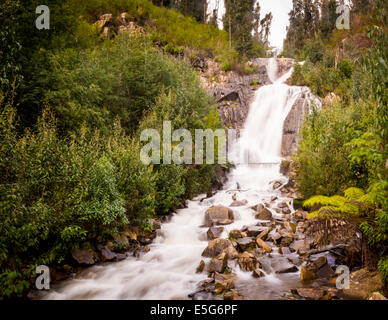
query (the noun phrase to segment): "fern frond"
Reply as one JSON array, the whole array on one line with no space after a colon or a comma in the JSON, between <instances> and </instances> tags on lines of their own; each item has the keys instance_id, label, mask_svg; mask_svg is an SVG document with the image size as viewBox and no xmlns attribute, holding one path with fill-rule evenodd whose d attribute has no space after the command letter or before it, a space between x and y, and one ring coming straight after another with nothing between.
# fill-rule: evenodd
<instances>
[{"instance_id":1,"label":"fern frond","mask_svg":"<svg viewBox=\"0 0 388 320\"><path fill-rule=\"evenodd\" d=\"M350 188L344 191L345 198L349 200L359 200L365 195L364 191L358 188L352 187L354 188Z\"/></svg>"},{"instance_id":2,"label":"fern frond","mask_svg":"<svg viewBox=\"0 0 388 320\"><path fill-rule=\"evenodd\" d=\"M337 207L333 206L324 206L319 209L315 211L308 214L308 219L330 219L336 217L338 217L340 213L338 212Z\"/></svg>"},{"instance_id":3,"label":"fern frond","mask_svg":"<svg viewBox=\"0 0 388 320\"><path fill-rule=\"evenodd\" d=\"M321 195L316 195L318 196L314 196L309 199L305 201L304 200L303 206L306 207L310 208L318 205L323 206L335 205L337 204L333 204L333 200L332 197L323 196Z\"/></svg>"}]
</instances>

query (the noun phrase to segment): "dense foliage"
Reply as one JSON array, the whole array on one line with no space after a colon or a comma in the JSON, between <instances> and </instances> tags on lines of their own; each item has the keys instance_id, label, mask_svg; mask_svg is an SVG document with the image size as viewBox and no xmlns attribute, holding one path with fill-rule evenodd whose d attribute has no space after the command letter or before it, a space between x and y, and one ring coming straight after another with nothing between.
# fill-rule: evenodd
<instances>
[{"instance_id":1,"label":"dense foliage","mask_svg":"<svg viewBox=\"0 0 388 320\"><path fill-rule=\"evenodd\" d=\"M299 169L299 184L305 198L313 197L304 204L310 207L314 205L323 206L313 215L323 218L319 213L336 214L343 217L350 213L359 217L360 227L368 240L371 249L382 255L378 266L384 279L388 281L387 264L388 226L388 160L387 119L388 101L387 97L388 55L387 5L385 1L353 1L350 30L335 30L335 9L340 2L334 1L322 1L321 15L316 16L306 1L303 2L305 10L297 10L303 3L296 0L291 15L291 25L285 45L285 54L290 54L306 63L296 66L292 78L293 84L310 86L314 93L324 98L332 91L336 94L325 100L321 111L315 108L305 123L301 133L303 139L295 156ZM294 38L294 33L310 24L312 32L304 38ZM347 195L347 190L358 190L362 192L352 198ZM360 206L369 210L358 210Z\"/></svg>"},{"instance_id":2,"label":"dense foliage","mask_svg":"<svg viewBox=\"0 0 388 320\"><path fill-rule=\"evenodd\" d=\"M171 121L173 128L212 129L220 128L221 124L212 99L200 85L199 79L189 64L167 48L186 47L199 54L217 55L227 46L227 34L211 26L200 24L192 18L154 5L149 1L51 1L47 3L51 10L52 32L39 32L33 26L36 1L25 1L23 8L18 1L7 1L1 5L6 15L6 27L0 34L7 42L0 47L2 59L0 101L0 248L0 296L24 295L33 279L36 264L54 265L69 261L69 249L111 240L131 225L148 228L150 218L170 212L180 206L184 200L210 190L221 169L218 165L144 165L140 160L141 145L139 141L141 130L151 128L161 131L163 120ZM129 19L144 27L146 33L138 32L117 34L108 41L102 41L98 29L91 24L104 12L120 13L125 11Z\"/></svg>"}]
</instances>

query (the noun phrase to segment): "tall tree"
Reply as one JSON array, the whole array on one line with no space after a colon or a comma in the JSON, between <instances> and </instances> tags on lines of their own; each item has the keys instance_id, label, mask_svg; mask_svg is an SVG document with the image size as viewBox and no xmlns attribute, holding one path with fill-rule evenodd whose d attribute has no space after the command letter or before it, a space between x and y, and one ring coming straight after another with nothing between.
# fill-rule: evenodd
<instances>
[{"instance_id":1,"label":"tall tree","mask_svg":"<svg viewBox=\"0 0 388 320\"><path fill-rule=\"evenodd\" d=\"M255 4L255 0L225 0L226 13L223 20L225 30L229 30L231 34L232 39L237 50L242 54L246 56L250 56L253 46L253 42L252 31L254 30L255 22L255 9L254 11Z\"/></svg>"}]
</instances>

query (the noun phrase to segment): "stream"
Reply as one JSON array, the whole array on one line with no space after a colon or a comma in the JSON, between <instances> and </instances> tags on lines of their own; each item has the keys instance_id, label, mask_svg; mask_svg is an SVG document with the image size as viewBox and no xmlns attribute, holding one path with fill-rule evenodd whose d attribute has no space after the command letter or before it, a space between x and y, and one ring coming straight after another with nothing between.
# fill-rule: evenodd
<instances>
[{"instance_id":1,"label":"stream","mask_svg":"<svg viewBox=\"0 0 388 320\"><path fill-rule=\"evenodd\" d=\"M196 274L196 269L202 258L206 263L211 259L200 256L208 244L207 233L208 228L201 227L204 221L204 213L211 206L220 205L228 207L233 202L232 197L236 196L238 200L248 200L246 205L233 208L235 218L233 224L225 226L221 238L228 238L229 231L258 224L251 207L260 203L269 203L273 218L282 218L282 214L277 213L274 209L280 202L286 202L293 213L292 199L282 197L280 191L273 189L271 182L279 180L286 184L288 179L280 174L281 150L283 123L296 100L302 92L302 87L290 86L283 83L291 75L292 69L277 80L277 59L269 59L267 68L272 84L261 87L255 93L242 134L234 148L234 156L241 154L249 158L249 164L239 164L230 172L227 183L211 199L203 195L187 202L187 207L176 211L169 222L162 224L157 237L150 246L150 251L137 258L131 256L122 262L100 264L85 270L74 279L70 279L54 285L50 291L42 298L49 299L141 299L151 300L188 299L189 294L198 291L198 284L207 278L207 272ZM287 291L300 285L299 272L279 274L272 272L271 261L263 270L264 278L252 278L252 272L243 272L234 261L229 261L229 267L237 276L234 288L246 299L280 299ZM266 260L283 259L276 248ZM290 259L299 257L295 253L290 255Z\"/></svg>"}]
</instances>

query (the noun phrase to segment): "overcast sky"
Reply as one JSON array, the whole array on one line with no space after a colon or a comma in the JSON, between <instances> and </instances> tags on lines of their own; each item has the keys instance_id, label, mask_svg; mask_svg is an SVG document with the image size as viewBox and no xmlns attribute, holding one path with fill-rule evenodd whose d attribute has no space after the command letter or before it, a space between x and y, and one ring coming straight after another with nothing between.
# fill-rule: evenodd
<instances>
[{"instance_id":1,"label":"overcast sky","mask_svg":"<svg viewBox=\"0 0 388 320\"><path fill-rule=\"evenodd\" d=\"M292 0L259 0L260 5L261 9L261 17L262 19L267 12L272 12L273 18L271 29L271 33L269 38L271 45L281 48L283 45L283 41L286 36L286 28L289 24L289 18L288 14L292 9Z\"/></svg>"},{"instance_id":2,"label":"overcast sky","mask_svg":"<svg viewBox=\"0 0 388 320\"><path fill-rule=\"evenodd\" d=\"M292 8L292 0L259 0L260 5L261 9L261 19L265 16L266 13L272 12L273 16L273 20L271 29L271 33L269 39L272 46L282 47L284 39L286 35L286 28L289 23L289 18L288 14ZM214 8L218 5L219 9L218 16L219 14L219 27L222 28L222 23L221 19L225 12L224 4L224 0L208 0L208 13L211 14Z\"/></svg>"}]
</instances>

